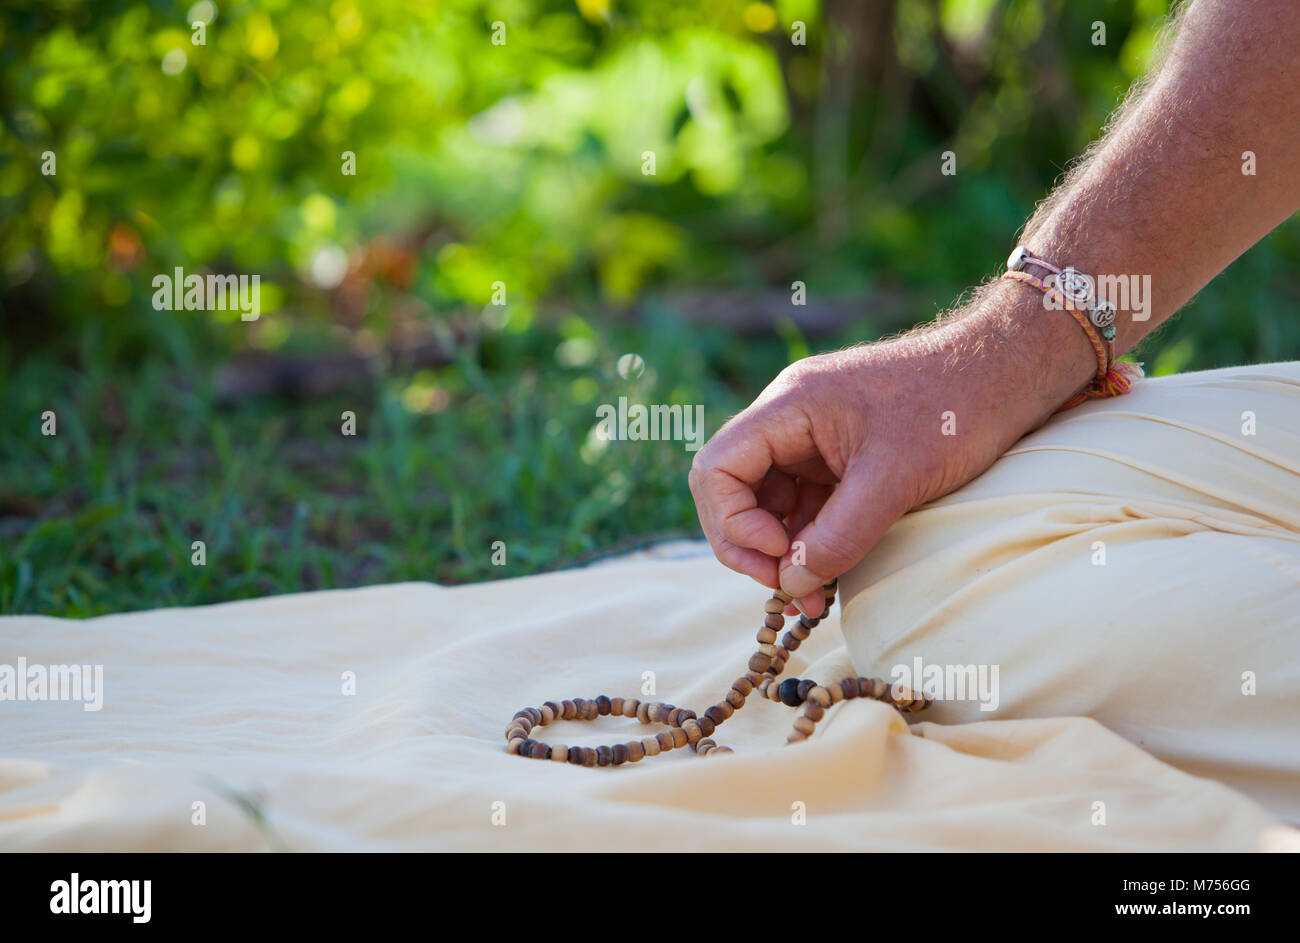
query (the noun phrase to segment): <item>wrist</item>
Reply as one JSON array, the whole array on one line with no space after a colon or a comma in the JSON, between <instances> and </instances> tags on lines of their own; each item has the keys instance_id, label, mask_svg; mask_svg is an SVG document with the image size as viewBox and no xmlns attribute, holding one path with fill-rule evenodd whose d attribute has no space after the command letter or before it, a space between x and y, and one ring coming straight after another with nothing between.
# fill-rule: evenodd
<instances>
[{"instance_id":1,"label":"wrist","mask_svg":"<svg viewBox=\"0 0 1300 943\"><path fill-rule=\"evenodd\" d=\"M1097 359L1086 334L1067 313L1045 308L1040 292L1012 281L998 280L984 286L962 316L951 323L950 358L956 363L966 362L966 370L977 376L981 390L978 396L997 419L998 432L1006 448L1024 434L1036 428L1088 384L1097 373Z\"/></svg>"}]
</instances>

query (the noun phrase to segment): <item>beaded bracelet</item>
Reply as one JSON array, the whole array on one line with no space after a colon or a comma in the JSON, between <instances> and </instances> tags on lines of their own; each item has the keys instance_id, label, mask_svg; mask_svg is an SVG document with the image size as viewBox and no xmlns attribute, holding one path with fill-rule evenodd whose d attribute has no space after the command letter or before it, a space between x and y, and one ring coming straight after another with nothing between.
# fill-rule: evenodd
<instances>
[{"instance_id":1,"label":"beaded bracelet","mask_svg":"<svg viewBox=\"0 0 1300 943\"><path fill-rule=\"evenodd\" d=\"M1062 269L1045 260L1032 256L1024 245L1015 248L1007 260L1007 270L1001 277L1030 285L1050 297L1078 323L1087 335L1098 361L1097 374L1087 387L1061 407L1058 412L1080 404L1090 398L1112 397L1130 392L1133 383L1144 375L1141 364L1117 361L1114 354L1115 326L1115 308L1109 301L1096 299L1089 279L1070 267ZM1024 270L1027 265L1039 266L1051 274L1042 279Z\"/></svg>"},{"instance_id":2,"label":"beaded bracelet","mask_svg":"<svg viewBox=\"0 0 1300 943\"><path fill-rule=\"evenodd\" d=\"M810 736L828 708L844 700L861 697L887 702L903 712L917 712L930 706L934 700L880 679L850 677L824 687L813 681L792 678L776 683L789 658L821 620L802 615L777 645L778 630L785 625L783 611L793 598L778 589L766 604L764 624L756 636L760 646L748 662L748 671L735 680L723 699L700 714L665 703L601 696L594 698L545 702L541 707L518 710L506 728L507 752L525 757L589 766L619 765L687 746L701 756L733 752L712 740L712 733L746 703L746 698L755 690L769 700L804 709L786 743L798 742ZM529 737L533 729L559 720L592 720L599 716L634 717L644 724L663 723L670 729L655 736L613 745L593 747L550 745ZM827 614L835 599L836 581L824 586Z\"/></svg>"}]
</instances>

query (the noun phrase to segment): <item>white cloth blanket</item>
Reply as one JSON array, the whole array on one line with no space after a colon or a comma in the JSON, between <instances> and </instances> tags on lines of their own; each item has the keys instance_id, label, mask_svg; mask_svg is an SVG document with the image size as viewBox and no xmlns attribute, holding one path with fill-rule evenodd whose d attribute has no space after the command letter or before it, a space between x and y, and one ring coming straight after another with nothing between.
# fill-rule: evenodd
<instances>
[{"instance_id":1,"label":"white cloth blanket","mask_svg":"<svg viewBox=\"0 0 1300 943\"><path fill-rule=\"evenodd\" d=\"M686 749L615 768L585 768L506 755L503 731L516 709L566 697L637 696L652 678L657 698L699 710L718 699L747 662L766 593L692 545L679 560L643 555L575 571L461 587L401 584L70 621L38 617L0 619L0 665L103 665L102 709L71 701L0 701L0 850L685 850L1192 850L1297 848L1297 833L1237 791L1166 765L1089 718L994 720L960 725L908 724L890 706L862 700L836 705L807 743L783 745L795 711L755 698L715 735L736 754L700 758ZM790 674L830 679L850 671L836 615L791 659ZM539 733L553 742L597 744L653 733L632 720L603 718L592 724L555 723Z\"/></svg>"}]
</instances>

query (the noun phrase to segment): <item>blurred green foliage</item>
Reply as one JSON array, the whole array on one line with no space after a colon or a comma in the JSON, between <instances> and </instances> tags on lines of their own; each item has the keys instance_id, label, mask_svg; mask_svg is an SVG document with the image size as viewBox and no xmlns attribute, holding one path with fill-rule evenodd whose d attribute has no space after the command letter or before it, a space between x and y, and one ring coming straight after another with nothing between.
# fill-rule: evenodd
<instances>
[{"instance_id":1,"label":"blurred green foliage","mask_svg":"<svg viewBox=\"0 0 1300 943\"><path fill-rule=\"evenodd\" d=\"M667 0L254 0L216 4L129 0L9 1L0 16L0 379L5 421L0 462L0 609L74 615L391 579L465 580L526 573L645 533L694 528L682 450L640 442L592 448L593 405L625 394L656 402L704 403L711 432L792 358L924 321L998 267L1017 229L1070 159L1087 145L1151 55L1164 0L899 0L672 3ZM1157 373L1300 356L1295 280L1300 241L1291 222L1238 262L1141 352ZM247 354L298 357L376 350L408 340L363 383L300 400L245 394L223 387L222 366ZM787 320L744 335L683 319L682 301L719 288L754 296L785 292L797 278L815 301L837 300L859 313L814 337ZM155 312L150 280L175 268L260 274L262 319L248 324L231 312ZM633 350L650 366L639 380L618 377L615 360ZM429 364L401 352L431 338L447 355ZM357 439L340 438L337 417L350 408L360 417ZM189 566L191 539L209 541L209 567ZM509 567L490 566L490 540L514 547ZM59 437L39 435L43 410L59 414ZM957 176L938 173L942 151L957 153ZM1096 20L1106 24L1106 45L1093 45Z\"/></svg>"}]
</instances>

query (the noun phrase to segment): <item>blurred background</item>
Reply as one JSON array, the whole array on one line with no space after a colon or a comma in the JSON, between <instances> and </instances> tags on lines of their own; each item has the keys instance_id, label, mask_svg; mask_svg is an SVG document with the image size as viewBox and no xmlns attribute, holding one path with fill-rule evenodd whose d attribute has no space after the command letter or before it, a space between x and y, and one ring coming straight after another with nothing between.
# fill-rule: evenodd
<instances>
[{"instance_id":1,"label":"blurred background","mask_svg":"<svg viewBox=\"0 0 1300 943\"><path fill-rule=\"evenodd\" d=\"M593 433L598 403L703 403L710 434L792 360L927 321L1003 263L1019 226L1145 68L1167 5L1159 0L902 0L677 3L657 0L324 0L5 2L0 26L0 611L75 616L397 580L456 582L519 576L699 530L685 479L691 456L678 442L605 442ZM1239 261L1137 353L1154 374L1300 356L1296 271L1300 234L1293 220ZM245 323L237 311L155 311L151 280L174 269L260 275L260 320ZM940 174L942 152L954 152L957 174ZM340 434L345 410L356 414L356 436ZM56 414L57 436L41 435L45 411ZM807 304L791 305L793 282L805 283ZM504 543L506 566L493 565L493 541ZM205 543L206 566L192 565L197 540Z\"/></svg>"}]
</instances>

